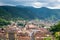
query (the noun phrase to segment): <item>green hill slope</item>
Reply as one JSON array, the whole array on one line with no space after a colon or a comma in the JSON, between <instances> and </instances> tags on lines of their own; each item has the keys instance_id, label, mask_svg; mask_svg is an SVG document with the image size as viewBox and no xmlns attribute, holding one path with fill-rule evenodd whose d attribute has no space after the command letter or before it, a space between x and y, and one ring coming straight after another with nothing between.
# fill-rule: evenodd
<instances>
[{"instance_id":1,"label":"green hill slope","mask_svg":"<svg viewBox=\"0 0 60 40\"><path fill-rule=\"evenodd\" d=\"M16 7L12 6L0 6L0 18L2 18L8 20L12 20L23 19L27 20L25 19L31 20L36 18L46 20L44 19L51 20L55 21L60 19L60 9L49 9L44 7L40 8L36 9L38 8L29 7L19 6L21 7L14 6Z\"/></svg>"},{"instance_id":2,"label":"green hill slope","mask_svg":"<svg viewBox=\"0 0 60 40\"><path fill-rule=\"evenodd\" d=\"M34 19L35 17L35 16L32 12L25 8L21 8L8 6L0 6L0 17L8 20L13 19L21 18L22 19Z\"/></svg>"}]
</instances>

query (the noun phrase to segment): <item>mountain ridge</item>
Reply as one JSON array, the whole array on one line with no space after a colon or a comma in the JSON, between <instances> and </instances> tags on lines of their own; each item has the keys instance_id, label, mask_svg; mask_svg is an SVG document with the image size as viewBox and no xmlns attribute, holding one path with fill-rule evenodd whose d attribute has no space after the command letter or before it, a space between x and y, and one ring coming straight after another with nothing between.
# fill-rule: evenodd
<instances>
[{"instance_id":1,"label":"mountain ridge","mask_svg":"<svg viewBox=\"0 0 60 40\"><path fill-rule=\"evenodd\" d=\"M23 19L29 19L29 20L35 19L35 18L38 18L38 19L43 19L43 20L53 20L54 22L55 20L59 20L60 19L60 9L49 9L49 8L42 7L42 8L25 7L25 6L0 6L0 18L5 18L6 19L7 17L10 17L10 18L8 18L10 20L10 19L15 19L15 18L23 18ZM3 15L4 17L2 17ZM2 11L2 12L1 12ZM6 15L6 16L5 15ZM8 15L8 16L7 15ZM7 17L6 17L7 16Z\"/></svg>"}]
</instances>

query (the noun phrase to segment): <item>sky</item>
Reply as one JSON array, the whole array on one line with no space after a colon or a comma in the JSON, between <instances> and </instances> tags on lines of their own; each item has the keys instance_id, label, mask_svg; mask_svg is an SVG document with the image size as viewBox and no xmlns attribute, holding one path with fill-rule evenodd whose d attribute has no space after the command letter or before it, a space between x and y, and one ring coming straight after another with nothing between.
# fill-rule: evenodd
<instances>
[{"instance_id":1,"label":"sky","mask_svg":"<svg viewBox=\"0 0 60 40\"><path fill-rule=\"evenodd\" d=\"M0 0L0 6L7 5L14 6L18 5L31 6L35 8L48 7L46 8L55 9L60 9L60 0Z\"/></svg>"}]
</instances>

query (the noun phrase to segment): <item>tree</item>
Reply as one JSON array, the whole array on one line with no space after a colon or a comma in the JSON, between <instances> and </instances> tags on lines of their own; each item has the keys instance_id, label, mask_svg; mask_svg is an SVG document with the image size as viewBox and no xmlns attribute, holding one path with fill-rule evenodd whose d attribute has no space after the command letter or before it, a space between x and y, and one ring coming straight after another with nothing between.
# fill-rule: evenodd
<instances>
[{"instance_id":1,"label":"tree","mask_svg":"<svg viewBox=\"0 0 60 40\"><path fill-rule=\"evenodd\" d=\"M55 33L56 32L60 32L60 21L59 23L54 25L55 26L51 26L51 30L49 30Z\"/></svg>"},{"instance_id":2,"label":"tree","mask_svg":"<svg viewBox=\"0 0 60 40\"><path fill-rule=\"evenodd\" d=\"M10 22L4 19L0 18L0 27L10 24Z\"/></svg>"},{"instance_id":3,"label":"tree","mask_svg":"<svg viewBox=\"0 0 60 40\"><path fill-rule=\"evenodd\" d=\"M60 22L58 23L53 26L52 26L50 31L52 31L54 36L56 37L56 39L60 40Z\"/></svg>"}]
</instances>

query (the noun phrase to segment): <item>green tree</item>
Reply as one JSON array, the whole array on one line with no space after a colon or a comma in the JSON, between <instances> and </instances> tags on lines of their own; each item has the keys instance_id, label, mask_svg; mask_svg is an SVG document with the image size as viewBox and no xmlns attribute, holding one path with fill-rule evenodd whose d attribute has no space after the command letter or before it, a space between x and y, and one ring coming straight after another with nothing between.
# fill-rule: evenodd
<instances>
[{"instance_id":1,"label":"green tree","mask_svg":"<svg viewBox=\"0 0 60 40\"><path fill-rule=\"evenodd\" d=\"M10 24L10 22L4 19L0 18L0 27L3 26Z\"/></svg>"},{"instance_id":2,"label":"green tree","mask_svg":"<svg viewBox=\"0 0 60 40\"><path fill-rule=\"evenodd\" d=\"M50 31L54 33L53 34L56 38L56 39L60 40L60 35L55 33L58 32L60 33L60 22L58 22L58 23L53 26L52 26ZM57 35L57 36L56 37L56 35Z\"/></svg>"},{"instance_id":3,"label":"green tree","mask_svg":"<svg viewBox=\"0 0 60 40\"><path fill-rule=\"evenodd\" d=\"M51 30L50 31L54 32L52 33L59 32L60 32L60 21L59 23L53 26L51 26Z\"/></svg>"}]
</instances>

